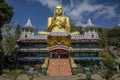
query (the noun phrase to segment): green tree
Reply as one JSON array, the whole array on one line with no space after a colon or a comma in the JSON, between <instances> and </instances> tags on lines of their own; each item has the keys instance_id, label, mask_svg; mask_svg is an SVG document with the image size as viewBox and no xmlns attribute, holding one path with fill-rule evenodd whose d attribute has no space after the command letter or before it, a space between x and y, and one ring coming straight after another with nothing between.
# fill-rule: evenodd
<instances>
[{"instance_id":1,"label":"green tree","mask_svg":"<svg viewBox=\"0 0 120 80\"><path fill-rule=\"evenodd\" d=\"M107 35L108 33L108 42L109 46L114 45L112 46L116 46L120 48L120 27L116 26L118 27L113 27L113 28L108 30Z\"/></svg>"},{"instance_id":2,"label":"green tree","mask_svg":"<svg viewBox=\"0 0 120 80\"><path fill-rule=\"evenodd\" d=\"M110 70L112 70L115 64L115 61L113 57L106 51L105 50L102 54L102 61L105 66Z\"/></svg>"},{"instance_id":3,"label":"green tree","mask_svg":"<svg viewBox=\"0 0 120 80\"><path fill-rule=\"evenodd\" d=\"M76 26L72 25L71 28L71 32L78 31L79 31L81 35L82 31L82 26Z\"/></svg>"},{"instance_id":4,"label":"green tree","mask_svg":"<svg viewBox=\"0 0 120 80\"><path fill-rule=\"evenodd\" d=\"M115 62L114 58L110 55L108 51L104 50L101 54L100 57L101 55L102 59L103 64L108 68L105 70L104 71L102 74L105 79L106 77L106 80L108 80L112 77L113 73L113 71L112 71L116 63Z\"/></svg>"},{"instance_id":5,"label":"green tree","mask_svg":"<svg viewBox=\"0 0 120 80\"><path fill-rule=\"evenodd\" d=\"M2 30L3 32L2 31L3 35L3 39L4 38L1 42L2 46L2 50L5 54L6 55L11 55L15 50L16 41L15 36L13 25L12 27L10 24L7 24L3 26Z\"/></svg>"},{"instance_id":6,"label":"green tree","mask_svg":"<svg viewBox=\"0 0 120 80\"><path fill-rule=\"evenodd\" d=\"M13 7L9 5L4 1L6 0L0 0L0 43L2 39L1 28L3 25L3 24L8 23L10 22L12 17L14 13L13 11ZM1 46L0 44L0 48L1 50Z\"/></svg>"},{"instance_id":7,"label":"green tree","mask_svg":"<svg viewBox=\"0 0 120 80\"><path fill-rule=\"evenodd\" d=\"M107 31L109 29L101 28L99 26L98 31L98 33L101 40L101 47L105 48L106 50L108 47L108 39L106 38L108 38L107 34L108 36Z\"/></svg>"},{"instance_id":8,"label":"green tree","mask_svg":"<svg viewBox=\"0 0 120 80\"><path fill-rule=\"evenodd\" d=\"M17 25L15 32L16 41L18 38L20 38L21 30L20 29L20 25Z\"/></svg>"}]
</instances>

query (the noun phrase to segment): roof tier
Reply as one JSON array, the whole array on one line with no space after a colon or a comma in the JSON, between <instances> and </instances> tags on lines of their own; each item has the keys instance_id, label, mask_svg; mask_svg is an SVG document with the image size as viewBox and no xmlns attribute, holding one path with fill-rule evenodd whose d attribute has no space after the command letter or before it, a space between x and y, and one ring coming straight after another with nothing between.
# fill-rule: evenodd
<instances>
[{"instance_id":1,"label":"roof tier","mask_svg":"<svg viewBox=\"0 0 120 80\"><path fill-rule=\"evenodd\" d=\"M31 20L32 19L28 18L27 23L21 28L24 29L28 29L36 31L36 28L32 25Z\"/></svg>"}]
</instances>

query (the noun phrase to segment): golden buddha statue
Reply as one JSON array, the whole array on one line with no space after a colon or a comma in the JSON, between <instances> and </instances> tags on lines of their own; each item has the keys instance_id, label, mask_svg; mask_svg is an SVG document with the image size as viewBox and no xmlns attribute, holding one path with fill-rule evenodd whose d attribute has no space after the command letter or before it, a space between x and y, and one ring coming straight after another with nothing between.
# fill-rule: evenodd
<instances>
[{"instance_id":1,"label":"golden buddha statue","mask_svg":"<svg viewBox=\"0 0 120 80\"><path fill-rule=\"evenodd\" d=\"M63 16L64 11L63 10L61 5L57 5L55 8L54 13L54 17L52 17L48 18L48 29L46 29L50 32L70 32L70 22L69 17L67 17Z\"/></svg>"},{"instance_id":2,"label":"golden buddha statue","mask_svg":"<svg viewBox=\"0 0 120 80\"><path fill-rule=\"evenodd\" d=\"M79 33L78 31L75 32L70 33L70 32L71 28L70 24L70 20L69 17L65 17L64 14L64 13L63 9L61 5L57 5L55 8L54 13L54 17L49 17L48 20L48 26L47 31L49 31L47 32L41 31L37 33L40 34L45 34L45 35L49 34L49 32L66 32L67 32L71 34L72 35L80 34Z\"/></svg>"}]
</instances>

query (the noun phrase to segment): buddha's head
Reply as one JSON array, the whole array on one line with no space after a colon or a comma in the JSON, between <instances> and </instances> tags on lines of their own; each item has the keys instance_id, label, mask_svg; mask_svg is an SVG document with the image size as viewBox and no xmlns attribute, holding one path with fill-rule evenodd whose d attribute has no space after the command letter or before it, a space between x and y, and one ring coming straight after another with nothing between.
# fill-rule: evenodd
<instances>
[{"instance_id":1,"label":"buddha's head","mask_svg":"<svg viewBox=\"0 0 120 80\"><path fill-rule=\"evenodd\" d=\"M63 15L63 11L64 12L61 5L58 5L55 7L54 14L57 16Z\"/></svg>"}]
</instances>

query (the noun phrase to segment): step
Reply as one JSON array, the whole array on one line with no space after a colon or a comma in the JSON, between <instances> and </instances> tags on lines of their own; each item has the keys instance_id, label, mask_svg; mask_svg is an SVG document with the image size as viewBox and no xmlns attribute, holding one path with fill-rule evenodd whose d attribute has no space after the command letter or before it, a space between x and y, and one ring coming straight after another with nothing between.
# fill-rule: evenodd
<instances>
[{"instance_id":1,"label":"step","mask_svg":"<svg viewBox=\"0 0 120 80\"><path fill-rule=\"evenodd\" d=\"M49 72L49 76L67 76L72 75L71 71L70 62L69 64L69 59L50 59L49 63L48 72Z\"/></svg>"}]
</instances>

